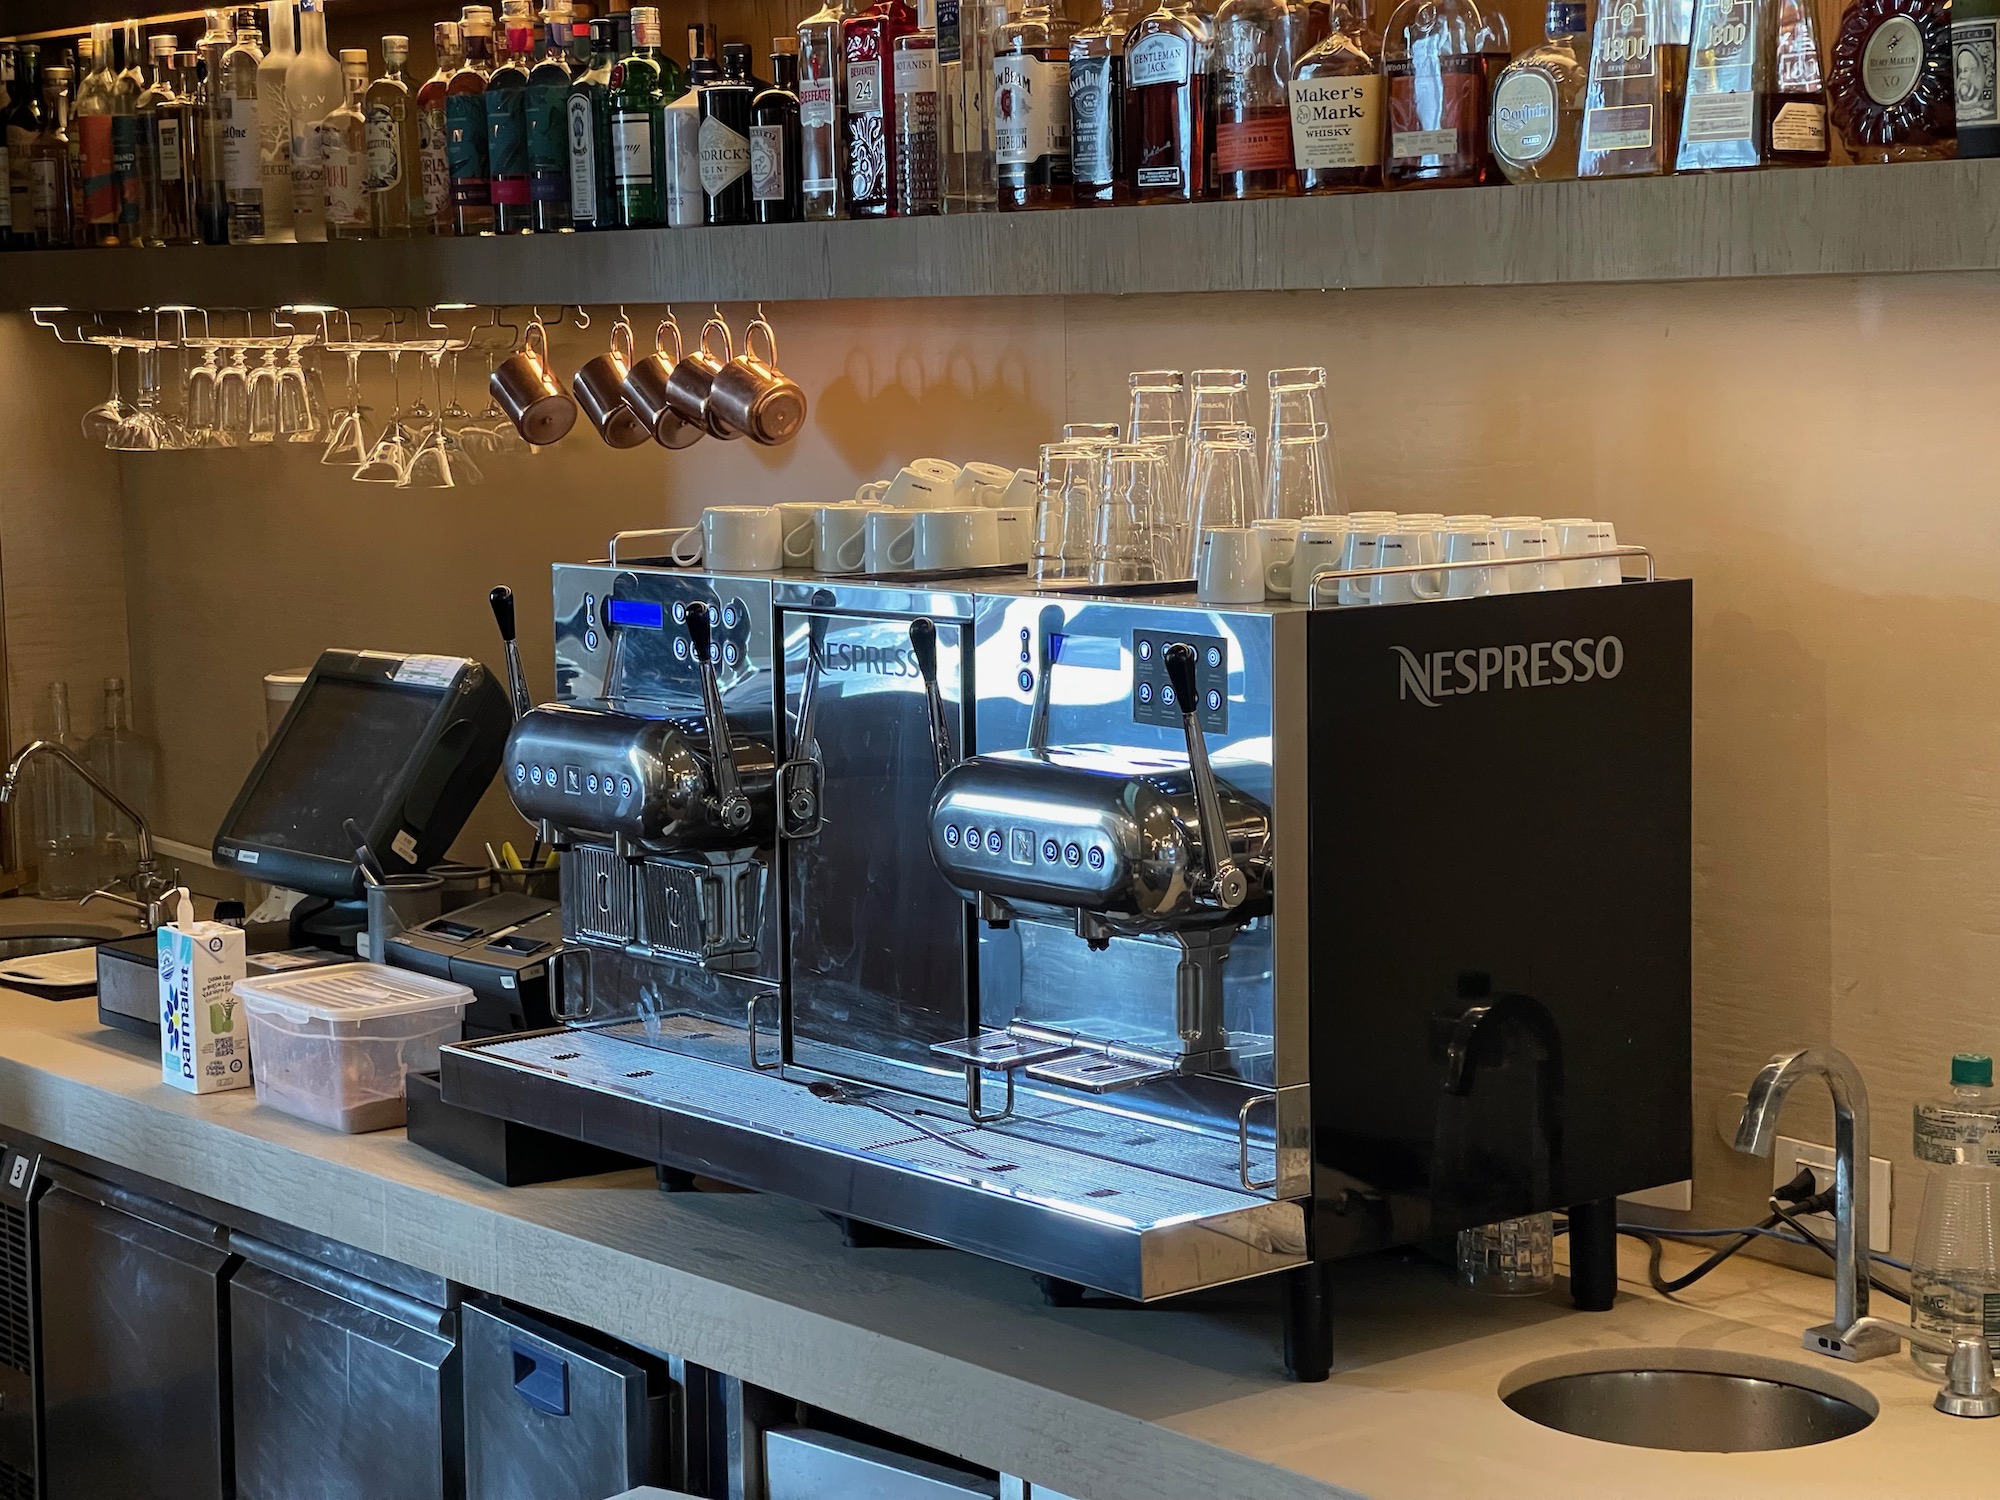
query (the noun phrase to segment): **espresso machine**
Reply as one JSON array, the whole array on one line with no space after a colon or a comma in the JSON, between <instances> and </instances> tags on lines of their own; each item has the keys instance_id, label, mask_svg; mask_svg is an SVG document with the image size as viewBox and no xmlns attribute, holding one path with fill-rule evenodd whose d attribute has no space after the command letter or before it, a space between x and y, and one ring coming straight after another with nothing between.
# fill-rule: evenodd
<instances>
[{"instance_id":1,"label":"espresso machine","mask_svg":"<svg viewBox=\"0 0 2000 1500\"><path fill-rule=\"evenodd\" d=\"M565 850L558 1030L447 1047L441 1071L446 1100L1028 1269L1057 1297L1090 1291L1143 1302L1287 1272L1287 1363L1299 1378L1325 1378L1330 1358L1325 1268L1337 1259L1546 1209L1569 1209L1578 1304L1609 1305L1616 1197L1690 1173L1689 896L1690 585L1671 580L1354 609L1201 605L1192 594L1036 588L1017 574L865 580L611 563L555 568L558 696L518 725L504 771L519 808Z\"/></svg>"}]
</instances>

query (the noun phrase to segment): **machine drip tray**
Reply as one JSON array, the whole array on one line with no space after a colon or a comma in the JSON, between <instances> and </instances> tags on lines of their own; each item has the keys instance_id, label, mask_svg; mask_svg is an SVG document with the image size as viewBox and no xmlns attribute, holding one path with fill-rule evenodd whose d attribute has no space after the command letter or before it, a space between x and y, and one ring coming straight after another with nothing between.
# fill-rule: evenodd
<instances>
[{"instance_id":1,"label":"machine drip tray","mask_svg":"<svg viewBox=\"0 0 2000 1500\"><path fill-rule=\"evenodd\" d=\"M1298 1266L1306 1261L1303 1203L1265 1198L926 1113L921 1123L947 1140L911 1127L912 1099L890 1091L848 1086L825 1098L775 1073L704 1061L596 1030L579 1028L448 1045L440 1054L445 1101L937 1241L1133 1300L1149 1300Z\"/></svg>"}]
</instances>

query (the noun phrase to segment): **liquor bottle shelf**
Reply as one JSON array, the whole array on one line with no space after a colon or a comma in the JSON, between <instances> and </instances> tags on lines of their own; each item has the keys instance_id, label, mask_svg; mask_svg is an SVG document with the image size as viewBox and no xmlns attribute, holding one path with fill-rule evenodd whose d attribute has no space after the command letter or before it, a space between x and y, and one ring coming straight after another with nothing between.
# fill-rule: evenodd
<instances>
[{"instance_id":1,"label":"liquor bottle shelf","mask_svg":"<svg viewBox=\"0 0 2000 1500\"><path fill-rule=\"evenodd\" d=\"M0 310L52 305L92 310L186 303L215 307L262 307L305 302L348 306L854 299L967 296L1106 295L1384 287L1515 285L2000 270L2000 159L1225 203L711 229L154 250L40 252L0 256Z\"/></svg>"}]
</instances>

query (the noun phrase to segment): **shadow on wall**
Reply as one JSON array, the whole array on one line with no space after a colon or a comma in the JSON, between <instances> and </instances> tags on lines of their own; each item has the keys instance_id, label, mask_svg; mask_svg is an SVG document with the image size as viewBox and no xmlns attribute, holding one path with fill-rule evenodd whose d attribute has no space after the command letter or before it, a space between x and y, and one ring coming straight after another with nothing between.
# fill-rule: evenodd
<instances>
[{"instance_id":1,"label":"shadow on wall","mask_svg":"<svg viewBox=\"0 0 2000 1500\"><path fill-rule=\"evenodd\" d=\"M959 461L978 459L1019 467L1035 458L1003 450L1012 446L996 441L996 433L1046 433L1045 441L1059 437L1063 414L1042 399L1061 392L1035 388L1028 362L1018 348L1005 348L992 360L962 342L942 351L922 351L907 344L889 356L859 347L849 349L839 372L820 393L815 418L830 444L856 474L886 476L893 464L928 455Z\"/></svg>"}]
</instances>

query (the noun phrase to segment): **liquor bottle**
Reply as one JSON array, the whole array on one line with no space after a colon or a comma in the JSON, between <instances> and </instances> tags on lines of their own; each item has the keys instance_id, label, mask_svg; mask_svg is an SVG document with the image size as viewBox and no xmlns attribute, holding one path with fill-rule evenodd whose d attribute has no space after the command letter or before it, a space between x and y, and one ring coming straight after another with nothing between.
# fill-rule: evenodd
<instances>
[{"instance_id":1,"label":"liquor bottle","mask_svg":"<svg viewBox=\"0 0 2000 1500\"><path fill-rule=\"evenodd\" d=\"M226 193L229 209L229 237L232 244L262 242L265 231L261 161L258 144L258 68L262 58L255 10L240 9L235 18L235 40L222 61L222 80Z\"/></svg>"},{"instance_id":2,"label":"liquor bottle","mask_svg":"<svg viewBox=\"0 0 2000 1500\"><path fill-rule=\"evenodd\" d=\"M36 247L33 195L33 146L45 126L41 102L43 85L40 73L40 50L30 42L18 49L11 103L4 122L9 164L8 187L13 246L22 249Z\"/></svg>"},{"instance_id":3,"label":"liquor bottle","mask_svg":"<svg viewBox=\"0 0 2000 1500\"><path fill-rule=\"evenodd\" d=\"M589 68L594 49L592 34L592 6L581 1L570 8L570 22L569 61L572 79L580 76Z\"/></svg>"},{"instance_id":4,"label":"liquor bottle","mask_svg":"<svg viewBox=\"0 0 2000 1500\"><path fill-rule=\"evenodd\" d=\"M485 95L491 68L492 12L485 6L464 7L460 24L465 61L448 82L446 99L447 153L454 234L475 235L492 232L493 216L489 191Z\"/></svg>"},{"instance_id":5,"label":"liquor bottle","mask_svg":"<svg viewBox=\"0 0 2000 1500\"><path fill-rule=\"evenodd\" d=\"M371 233L377 237L402 237L430 230L418 184L420 153L417 124L418 110L403 73L408 54L409 38L393 34L382 37L383 76L369 85L364 102L366 129L366 171L363 186L366 195Z\"/></svg>"},{"instance_id":6,"label":"liquor bottle","mask_svg":"<svg viewBox=\"0 0 2000 1500\"><path fill-rule=\"evenodd\" d=\"M77 175L83 202L77 225L90 246L117 244L118 192L114 161L112 105L115 77L110 67L112 27L105 23L94 25L88 38L79 39L80 60L84 43L88 42L88 71L78 85L73 110L74 146L81 161Z\"/></svg>"},{"instance_id":7,"label":"liquor bottle","mask_svg":"<svg viewBox=\"0 0 2000 1500\"><path fill-rule=\"evenodd\" d=\"M2000 155L2000 55L2000 0L1954 0L1951 21L1951 45L1954 62L1956 143L1957 156L1969 158Z\"/></svg>"},{"instance_id":8,"label":"liquor bottle","mask_svg":"<svg viewBox=\"0 0 2000 1500\"><path fill-rule=\"evenodd\" d=\"M753 91L749 76L749 48L746 43L732 42L723 45L723 75L698 90L698 132L699 172L704 198L704 224L715 226L751 223L750 138Z\"/></svg>"},{"instance_id":9,"label":"liquor bottle","mask_svg":"<svg viewBox=\"0 0 2000 1500\"><path fill-rule=\"evenodd\" d=\"M1382 177L1389 186L1420 187L1478 184L1486 169L1484 66L1480 50L1483 18L1468 0L1402 0L1390 18L1383 41L1387 148Z\"/></svg>"},{"instance_id":10,"label":"liquor bottle","mask_svg":"<svg viewBox=\"0 0 2000 1500\"><path fill-rule=\"evenodd\" d=\"M1224 198L1240 199L1291 195L1297 191L1291 139L1288 90L1294 59L1288 51L1292 33L1290 0L1224 0L1215 21L1218 192Z\"/></svg>"},{"instance_id":11,"label":"liquor bottle","mask_svg":"<svg viewBox=\"0 0 2000 1500\"><path fill-rule=\"evenodd\" d=\"M103 726L85 745L86 762L112 790L143 817L153 818L159 809L159 753L155 742L133 730L125 682L115 677L105 679ZM108 816L98 822L97 845L100 880L128 877L137 867L136 826L121 816Z\"/></svg>"},{"instance_id":12,"label":"liquor bottle","mask_svg":"<svg viewBox=\"0 0 2000 1500\"><path fill-rule=\"evenodd\" d=\"M43 128L29 148L32 231L37 249L68 248L75 243L73 161L68 125L70 69L55 65L44 72L42 118Z\"/></svg>"},{"instance_id":13,"label":"liquor bottle","mask_svg":"<svg viewBox=\"0 0 2000 1500\"><path fill-rule=\"evenodd\" d=\"M1327 33L1296 61L1289 87L1293 154L1301 192L1314 196L1380 187L1383 134L1382 102L1383 90L1377 44L1366 24L1366 13L1357 5L1334 5L1327 17Z\"/></svg>"},{"instance_id":14,"label":"liquor bottle","mask_svg":"<svg viewBox=\"0 0 2000 1500\"><path fill-rule=\"evenodd\" d=\"M705 199L700 180L700 87L691 85L666 103L660 114L657 160L660 174L657 201L658 222L671 228L701 227L705 219Z\"/></svg>"},{"instance_id":15,"label":"liquor bottle","mask_svg":"<svg viewBox=\"0 0 2000 1500\"><path fill-rule=\"evenodd\" d=\"M617 218L612 190L609 80L615 58L617 27L607 18L589 22L592 50L587 69L572 83L567 100L567 142L571 226L583 230L614 227Z\"/></svg>"},{"instance_id":16,"label":"liquor bottle","mask_svg":"<svg viewBox=\"0 0 2000 1500\"><path fill-rule=\"evenodd\" d=\"M465 63L460 23L447 21L433 24L434 47L438 62L437 70L417 91L418 146L424 211L432 233L443 235L457 232L451 195L449 161L448 91L451 80Z\"/></svg>"},{"instance_id":17,"label":"liquor bottle","mask_svg":"<svg viewBox=\"0 0 2000 1500\"><path fill-rule=\"evenodd\" d=\"M1544 41L1510 61L1499 73L1493 85L1489 127L1490 146L1500 170L1512 184L1573 179L1576 175L1587 67L1576 50L1586 34L1586 10L1580 0L1552 0L1546 13Z\"/></svg>"},{"instance_id":18,"label":"liquor bottle","mask_svg":"<svg viewBox=\"0 0 2000 1500\"><path fill-rule=\"evenodd\" d=\"M147 87L143 69L139 25L136 21L127 21L115 38L112 98L113 165L117 203L116 244L129 248L143 244L142 222L145 193L137 102Z\"/></svg>"},{"instance_id":19,"label":"liquor bottle","mask_svg":"<svg viewBox=\"0 0 2000 1500\"><path fill-rule=\"evenodd\" d=\"M1194 13L1163 2L1160 8L1140 18L1129 33L1126 46L1126 111L1125 156L1133 201L1140 203L1189 202L1209 196L1209 74L1205 64L1205 27Z\"/></svg>"},{"instance_id":20,"label":"liquor bottle","mask_svg":"<svg viewBox=\"0 0 2000 1500\"><path fill-rule=\"evenodd\" d=\"M1006 210L1066 207L1072 202L1069 126L1068 40L1045 0L1023 0L1009 7L1008 19L995 36L993 67L994 146L999 208Z\"/></svg>"},{"instance_id":21,"label":"liquor bottle","mask_svg":"<svg viewBox=\"0 0 2000 1500\"><path fill-rule=\"evenodd\" d=\"M544 51L529 72L525 106L530 175L530 199L535 231L549 233L569 229L571 221L567 103L573 77L570 52L572 13L568 0L554 0L545 12Z\"/></svg>"},{"instance_id":22,"label":"liquor bottle","mask_svg":"<svg viewBox=\"0 0 2000 1500\"><path fill-rule=\"evenodd\" d=\"M160 246L192 245L199 242L196 151L199 128L197 106L191 90L196 57L192 51L176 51L176 38L167 32L151 38L155 61L155 84L141 97L140 112L147 192L142 229L145 244Z\"/></svg>"},{"instance_id":23,"label":"liquor bottle","mask_svg":"<svg viewBox=\"0 0 2000 1500\"><path fill-rule=\"evenodd\" d=\"M857 0L842 18L845 87L847 215L854 218L892 216L895 161L893 134L894 108L893 56L895 39L915 29L915 12L907 0Z\"/></svg>"},{"instance_id":24,"label":"liquor bottle","mask_svg":"<svg viewBox=\"0 0 2000 1500\"><path fill-rule=\"evenodd\" d=\"M269 46L258 66L257 91L257 137L267 242L291 242L296 238L292 176L292 131L285 88L286 73L296 55L296 10L293 0L270 0L264 7Z\"/></svg>"},{"instance_id":25,"label":"liquor bottle","mask_svg":"<svg viewBox=\"0 0 2000 1500\"><path fill-rule=\"evenodd\" d=\"M960 0L958 18L962 84L952 105L947 147L950 162L947 193L948 211L992 212L999 206L991 82L994 44L1007 16L1007 0Z\"/></svg>"},{"instance_id":26,"label":"liquor bottle","mask_svg":"<svg viewBox=\"0 0 2000 1500\"><path fill-rule=\"evenodd\" d=\"M326 195L316 127L344 103L344 66L327 50L325 0L298 0L299 45L285 72L284 92L292 136L291 166L293 195L292 220L296 237L301 242L320 242L327 237L325 217ZM266 224L273 223L274 215L267 201Z\"/></svg>"},{"instance_id":27,"label":"liquor bottle","mask_svg":"<svg viewBox=\"0 0 2000 1500\"><path fill-rule=\"evenodd\" d=\"M13 178L12 153L5 127L18 96L15 68L15 48L11 45L0 48L0 252L16 249L12 184Z\"/></svg>"},{"instance_id":28,"label":"liquor bottle","mask_svg":"<svg viewBox=\"0 0 2000 1500\"><path fill-rule=\"evenodd\" d=\"M214 245L229 243L229 216L227 192L225 111L222 87L223 59L234 40L230 11L212 10L206 12L206 28L196 47L199 56L198 97L201 131L197 156L199 164L198 203L203 243Z\"/></svg>"},{"instance_id":29,"label":"liquor bottle","mask_svg":"<svg viewBox=\"0 0 2000 1500\"><path fill-rule=\"evenodd\" d=\"M1073 33L1069 50L1069 100L1074 204L1081 206L1109 204L1125 201L1122 143L1125 36L1129 28L1121 0L1101 0L1098 21Z\"/></svg>"},{"instance_id":30,"label":"liquor bottle","mask_svg":"<svg viewBox=\"0 0 2000 1500\"><path fill-rule=\"evenodd\" d=\"M724 75L714 58L714 26L694 22L687 27L689 61L685 73L687 87L701 88L719 80Z\"/></svg>"},{"instance_id":31,"label":"liquor bottle","mask_svg":"<svg viewBox=\"0 0 2000 1500\"><path fill-rule=\"evenodd\" d=\"M1830 158L1825 77L1818 35L1818 20L1813 0L1775 0L1776 17L1770 40L1774 86L1759 98L1759 131L1767 165L1825 165ZM1961 94L1958 108L1966 107Z\"/></svg>"},{"instance_id":32,"label":"liquor bottle","mask_svg":"<svg viewBox=\"0 0 2000 1500\"><path fill-rule=\"evenodd\" d=\"M1673 0L1605 0L1598 14L1591 52L1577 175L1588 178L1659 174L1671 170L1676 154L1668 122L1679 117L1682 78L1674 77L1673 53L1665 41L1670 32L1666 10Z\"/></svg>"},{"instance_id":33,"label":"liquor bottle","mask_svg":"<svg viewBox=\"0 0 2000 1500\"><path fill-rule=\"evenodd\" d=\"M485 97L490 196L496 233L519 233L533 229L529 182L531 168L527 144L526 99L529 57L533 44L533 15L528 0L505 0L500 31L499 63L490 76Z\"/></svg>"},{"instance_id":34,"label":"liquor bottle","mask_svg":"<svg viewBox=\"0 0 2000 1500\"><path fill-rule=\"evenodd\" d=\"M799 112L803 218L831 219L839 216L843 172L839 107L845 96L842 81L841 12L828 2L799 24ZM957 0L944 0L957 15Z\"/></svg>"},{"instance_id":35,"label":"liquor bottle","mask_svg":"<svg viewBox=\"0 0 2000 1500\"><path fill-rule=\"evenodd\" d=\"M773 85L757 94L752 102L750 175L753 215L759 223L794 222L803 215L803 190L799 85L800 39L794 35L773 38L771 58Z\"/></svg>"},{"instance_id":36,"label":"liquor bottle","mask_svg":"<svg viewBox=\"0 0 2000 1500\"><path fill-rule=\"evenodd\" d=\"M1499 186L1505 174L1494 148L1490 131L1490 110L1495 86L1500 75L1511 61L1514 53L1507 16L1496 1L1492 1L1482 14L1482 24L1478 39L1481 67L1482 93L1488 112L1487 149L1489 155L1482 181ZM1692 5L1693 0L1671 0L1675 4Z\"/></svg>"},{"instance_id":37,"label":"liquor bottle","mask_svg":"<svg viewBox=\"0 0 2000 1500\"><path fill-rule=\"evenodd\" d=\"M322 217L328 239L364 239L373 235L366 184L368 155L366 100L368 81L367 53L361 49L343 49L339 57L343 75L343 100L313 128L313 150L323 184Z\"/></svg>"},{"instance_id":38,"label":"liquor bottle","mask_svg":"<svg viewBox=\"0 0 2000 1500\"><path fill-rule=\"evenodd\" d=\"M899 216L931 216L943 212L943 192L940 167L939 94L934 0L920 0L917 29L895 39L892 61L895 104L893 158L896 164L895 213Z\"/></svg>"},{"instance_id":39,"label":"liquor bottle","mask_svg":"<svg viewBox=\"0 0 2000 1500\"><path fill-rule=\"evenodd\" d=\"M1854 160L1869 163L1946 159L1956 154L1955 97L1950 0L1848 0L1833 43L1828 92L1833 118Z\"/></svg>"},{"instance_id":40,"label":"liquor bottle","mask_svg":"<svg viewBox=\"0 0 2000 1500\"><path fill-rule=\"evenodd\" d=\"M613 205L615 222L621 227L644 227L660 222L659 186L663 175L664 98L658 54L660 34L658 10L652 7L637 7L632 13L633 53L614 64L610 79Z\"/></svg>"}]
</instances>

